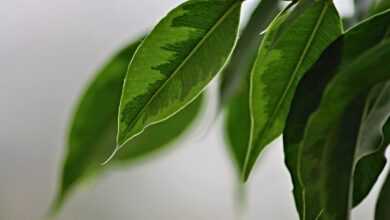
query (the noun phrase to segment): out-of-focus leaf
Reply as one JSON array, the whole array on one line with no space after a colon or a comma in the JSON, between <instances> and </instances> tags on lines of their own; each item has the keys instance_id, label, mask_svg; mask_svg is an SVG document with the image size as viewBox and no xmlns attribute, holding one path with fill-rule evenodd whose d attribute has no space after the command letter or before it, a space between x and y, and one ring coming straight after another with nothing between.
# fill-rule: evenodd
<instances>
[{"instance_id":1,"label":"out-of-focus leaf","mask_svg":"<svg viewBox=\"0 0 390 220\"><path fill-rule=\"evenodd\" d=\"M299 179L298 164L301 159L299 159L299 153L307 123L310 116L318 107L323 93L326 86L336 73L338 75L338 70L349 64L353 60L357 58L360 54L379 43L383 40L386 32L385 24L389 18L389 14L382 14L364 22L350 30L342 36L336 41L323 53L318 61L303 78L298 86L288 117L286 127L284 131L284 143L286 164L292 177L294 188L294 195L298 212L303 220L303 195L301 183Z\"/></svg>"},{"instance_id":2,"label":"out-of-focus leaf","mask_svg":"<svg viewBox=\"0 0 390 220\"><path fill-rule=\"evenodd\" d=\"M226 139L228 142L229 148L231 155L234 160L238 173L242 175L243 167L243 163L245 158L246 152L246 148L248 144L250 131L250 123L249 100L249 75L247 75L247 80L242 83L241 86L234 96L231 99L228 104L227 113L225 121Z\"/></svg>"},{"instance_id":3,"label":"out-of-focus leaf","mask_svg":"<svg viewBox=\"0 0 390 220\"><path fill-rule=\"evenodd\" d=\"M348 109L355 98L366 93L372 87L377 84L390 79L390 66L383 64L383 60L390 60L390 40L384 40L383 42L359 56L339 70L339 72L328 85L322 97L320 106L311 116L307 124L304 137L300 151L298 163L298 169L303 188L305 217L308 219L321 219L344 220L349 218L350 208L352 201L350 191L355 149L352 139L344 138L339 138L348 135L354 137L356 131L341 128L345 125L347 129L355 125L352 123L344 123L342 119L350 115L344 112ZM375 134L371 140L366 139L367 143L376 144L376 137L381 134L381 130L376 128L380 124L373 124L371 132ZM358 149L356 155L360 155ZM357 113L360 109L355 109ZM378 146L374 147L378 151ZM355 147L359 149L360 145ZM369 144L366 146L373 146Z\"/></svg>"},{"instance_id":4,"label":"out-of-focus leaf","mask_svg":"<svg viewBox=\"0 0 390 220\"><path fill-rule=\"evenodd\" d=\"M227 114L225 120L226 139L229 150L237 168L238 174L242 173L246 150L248 145L250 128L249 101L249 76L250 70L257 52L257 47L262 37L261 33L267 26L272 19L276 14L278 10L278 5L279 1L271 0L262 0L257 6L244 29L238 41L237 46L233 53L231 60L222 72L222 78L220 90L220 108L227 106Z\"/></svg>"},{"instance_id":5,"label":"out-of-focus leaf","mask_svg":"<svg viewBox=\"0 0 390 220\"><path fill-rule=\"evenodd\" d=\"M388 9L390 9L390 0L376 0L372 7L370 11L370 14L374 14L382 12Z\"/></svg>"},{"instance_id":6,"label":"out-of-focus leaf","mask_svg":"<svg viewBox=\"0 0 390 220\"><path fill-rule=\"evenodd\" d=\"M123 82L130 59L140 42L138 41L124 49L116 55L97 73L96 77L89 85L81 98L77 107L71 123L69 136L67 141L68 147L61 179L61 184L57 198L54 203L52 212L54 213L60 208L69 192L85 179L100 173L112 165L137 159L160 149L179 136L191 123L198 113L201 106L201 100L200 98L173 117L163 123L150 127L142 134L127 144L128 148L120 152L109 166L102 166L101 163L112 151L116 143L116 134L117 116L119 103Z\"/></svg>"},{"instance_id":7,"label":"out-of-focus leaf","mask_svg":"<svg viewBox=\"0 0 390 220\"><path fill-rule=\"evenodd\" d=\"M308 0L300 0L292 10L286 9L274 20L268 29L260 48L251 74L250 97L251 129L250 140L245 159L244 166L243 181L247 179L255 163L257 158L266 145L279 136L283 130L285 122L296 87L299 81L304 74L319 57L324 50L341 34L342 28L341 21L336 9L331 1L325 0L314 1Z\"/></svg>"},{"instance_id":8,"label":"out-of-focus leaf","mask_svg":"<svg viewBox=\"0 0 390 220\"><path fill-rule=\"evenodd\" d=\"M125 143L141 133L147 127L165 120L179 111L197 97L224 65L228 59L235 44L237 37L242 0L189 0L172 11L160 22L143 42L135 54L130 64L125 81L120 104L119 125L117 143L117 149L121 148Z\"/></svg>"},{"instance_id":9,"label":"out-of-focus leaf","mask_svg":"<svg viewBox=\"0 0 390 220\"><path fill-rule=\"evenodd\" d=\"M261 0L255 9L248 22L240 35L237 45L229 62L223 70L220 88L220 107L224 107L225 104L229 102L230 98L236 95L236 91L241 89L243 83L249 74L254 60L257 53L257 49L263 35L261 34L276 15L279 10L279 5L280 1L276 0ZM246 141L245 148L248 141Z\"/></svg>"}]
</instances>

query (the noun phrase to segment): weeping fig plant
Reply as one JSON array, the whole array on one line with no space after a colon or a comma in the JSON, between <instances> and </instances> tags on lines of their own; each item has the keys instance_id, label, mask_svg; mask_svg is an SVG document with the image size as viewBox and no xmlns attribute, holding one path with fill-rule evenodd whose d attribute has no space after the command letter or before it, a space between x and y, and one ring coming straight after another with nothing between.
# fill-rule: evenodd
<instances>
[{"instance_id":1,"label":"weeping fig plant","mask_svg":"<svg viewBox=\"0 0 390 220\"><path fill-rule=\"evenodd\" d=\"M208 97L206 90L212 80L220 80L219 89L218 114L223 115L226 146L236 168L237 180L243 184L249 180L263 151L278 137L283 137L285 165L291 176L296 209L300 220L351 220L351 210L366 198L384 170L386 163L385 153L390 141L390 67L387 63L390 59L390 5L388 0L377 0L363 6L361 1L354 1L358 9L352 17L345 18L340 15L337 5L331 0L297 0L291 1L271 0L188 0L169 12L143 36L131 41L110 58L89 83L77 104L69 126L64 163L58 194L53 204L52 213L57 213L72 191L86 179L120 166L136 166L132 161L140 160L167 147L189 130L200 116ZM375 220L390 220L390 185L388 176L377 201ZM243 6L251 1L256 3L253 10L242 10ZM246 23L240 19L244 16L250 17Z\"/></svg>"}]
</instances>

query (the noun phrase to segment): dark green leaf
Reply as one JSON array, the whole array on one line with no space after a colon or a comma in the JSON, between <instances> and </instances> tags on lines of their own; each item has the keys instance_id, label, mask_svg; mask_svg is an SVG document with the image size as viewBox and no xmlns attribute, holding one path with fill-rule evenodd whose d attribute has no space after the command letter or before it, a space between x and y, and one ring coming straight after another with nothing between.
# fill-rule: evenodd
<instances>
[{"instance_id":1,"label":"dark green leaf","mask_svg":"<svg viewBox=\"0 0 390 220\"><path fill-rule=\"evenodd\" d=\"M112 151L116 143L116 125L118 108L123 82L130 59L139 44L139 41L122 50L107 63L97 74L95 79L91 82L81 98L75 112L70 128L70 133L68 139L68 150L64 166L59 194L53 207L53 212L57 211L61 206L65 198L74 187L87 178L93 176L102 172L112 165L137 159L160 149L179 136L191 123L198 113L201 105L201 98L176 115L163 123L149 128L142 134L127 144L126 150L120 151L117 156L109 166L102 166L101 163Z\"/></svg>"},{"instance_id":2,"label":"dark green leaf","mask_svg":"<svg viewBox=\"0 0 390 220\"><path fill-rule=\"evenodd\" d=\"M389 17L388 13L375 17L355 27L342 36L329 47L321 56L319 60L310 70L301 81L298 87L288 116L287 123L284 133L284 138L285 156L286 164L291 174L294 187L294 195L298 212L303 220L303 208L302 187L299 178L298 171L299 153L305 130L309 117L318 107L323 93L326 86L333 77L338 74L338 70L342 68L348 64L362 53L382 41L386 31L385 25Z\"/></svg>"},{"instance_id":3,"label":"dark green leaf","mask_svg":"<svg viewBox=\"0 0 390 220\"><path fill-rule=\"evenodd\" d=\"M355 59L344 66L329 84L326 89L321 100L321 104L317 111L313 113L306 127L305 133L300 152L298 163L298 169L300 173L301 182L304 189L304 201L307 219L315 219L320 215L321 219L344 220L349 218L349 209L352 203L350 192L350 184L352 176L352 168L354 161L355 146L352 139L344 138L339 138L347 135L356 136L356 131L339 128L344 126L349 128L356 125L349 123L344 124L343 117L349 116L345 111L359 95L364 97L365 93L376 84L390 79L389 73L390 69L389 65L383 65L383 60L390 60L390 40L384 40L383 42L359 56ZM376 137L377 133L381 134L381 130L375 128L379 124L374 124L371 131L376 134L371 137ZM367 141L375 143L375 139ZM358 149L356 155L360 155ZM375 149L379 149L376 145ZM345 147L339 147L345 145Z\"/></svg>"},{"instance_id":4,"label":"dark green leaf","mask_svg":"<svg viewBox=\"0 0 390 220\"><path fill-rule=\"evenodd\" d=\"M296 87L299 81L304 74L319 57L325 48L340 35L342 30L340 18L332 2L327 0L314 1L308 0L302 0L291 10L284 10L272 23L267 32L259 50L251 75L250 105L251 119L251 131L250 140L245 159L243 180L246 180L257 159L263 148L280 135L283 130L285 122Z\"/></svg>"},{"instance_id":5,"label":"dark green leaf","mask_svg":"<svg viewBox=\"0 0 390 220\"><path fill-rule=\"evenodd\" d=\"M173 115L197 97L223 66L228 59L236 41L240 16L241 0L189 0L169 13L154 29L142 44L131 61L125 81L120 105L118 143L117 149L121 148L124 144L139 134L147 127L165 120Z\"/></svg>"},{"instance_id":6,"label":"dark green leaf","mask_svg":"<svg viewBox=\"0 0 390 220\"><path fill-rule=\"evenodd\" d=\"M247 24L240 35L237 45L228 64L227 64L222 73L222 78L220 88L220 104L222 108L227 103L228 103L231 97L235 96L236 90L240 90L242 84L249 74L253 63L257 53L257 48L262 38L261 34L276 15L278 11L279 0L262 0L256 7ZM247 146L247 140L245 146Z\"/></svg>"}]
</instances>

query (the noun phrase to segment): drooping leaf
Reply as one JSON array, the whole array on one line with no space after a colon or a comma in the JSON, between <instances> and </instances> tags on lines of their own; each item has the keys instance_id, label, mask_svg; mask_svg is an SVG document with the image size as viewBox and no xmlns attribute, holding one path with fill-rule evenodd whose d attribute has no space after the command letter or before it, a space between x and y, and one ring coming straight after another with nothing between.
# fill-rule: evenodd
<instances>
[{"instance_id":1,"label":"drooping leaf","mask_svg":"<svg viewBox=\"0 0 390 220\"><path fill-rule=\"evenodd\" d=\"M337 74L339 69L348 64L362 53L372 47L381 42L386 32L385 24L388 19L389 14L382 14L364 22L351 29L336 41L323 53L318 61L308 72L301 81L297 89L288 117L286 127L284 131L284 143L286 164L291 174L294 187L294 195L297 208L302 220L303 218L303 208L302 187L299 178L298 171L299 153L305 130L309 117L318 107L323 93L326 86L333 77Z\"/></svg>"},{"instance_id":2,"label":"drooping leaf","mask_svg":"<svg viewBox=\"0 0 390 220\"><path fill-rule=\"evenodd\" d=\"M160 149L182 134L185 129L190 125L197 115L201 106L201 100L200 98L178 114L163 123L149 128L142 134L127 144L128 148L120 152L118 157L114 158L112 163L106 166L101 165L102 161L111 153L115 146L116 142L116 125L118 109L123 82L130 59L140 42L138 41L123 49L108 62L97 74L95 78L88 86L78 104L70 127L70 131L67 142L68 146L67 152L62 173L60 189L54 204L52 212L55 213L62 205L67 195L79 184L84 180L90 177L97 175L113 165L134 160L147 155Z\"/></svg>"},{"instance_id":3,"label":"drooping leaf","mask_svg":"<svg viewBox=\"0 0 390 220\"><path fill-rule=\"evenodd\" d=\"M276 15L279 10L279 0L261 0L252 14L248 22L241 33L236 47L233 52L231 59L222 72L222 76L220 88L220 106L223 107L229 101L232 96L235 96L236 90L240 90L242 84L249 74L253 63L257 53L257 48L262 38L262 33ZM245 145L246 148L247 143Z\"/></svg>"},{"instance_id":4,"label":"drooping leaf","mask_svg":"<svg viewBox=\"0 0 390 220\"><path fill-rule=\"evenodd\" d=\"M222 72L222 79L220 89L220 108L227 106L227 113L225 119L225 129L227 145L235 164L237 168L238 174L242 173L246 150L248 145L250 128L249 101L249 76L250 70L257 52L257 46L262 38L261 32L265 29L271 20L276 14L278 10L278 5L279 1L271 0L262 0L257 6L244 29L239 39L230 61Z\"/></svg>"},{"instance_id":5,"label":"drooping leaf","mask_svg":"<svg viewBox=\"0 0 390 220\"><path fill-rule=\"evenodd\" d=\"M389 142L385 141L382 149L376 152L366 156L360 159L355 166L354 177L353 184L354 182L353 191L353 207L354 207L361 203L367 196L375 184L377 180L382 172L386 163L386 158L384 154L387 146ZM385 11L386 7L381 7L382 4L386 4L386 1L374 1L373 6L367 15L372 15ZM380 24L372 24L375 25L382 25ZM377 11L373 9L378 8ZM376 89L379 91L381 89ZM363 13L367 14L367 12Z\"/></svg>"},{"instance_id":6,"label":"drooping leaf","mask_svg":"<svg viewBox=\"0 0 390 220\"><path fill-rule=\"evenodd\" d=\"M228 59L236 41L240 16L241 0L189 0L172 11L159 23L144 41L135 54L130 64L126 78L120 104L119 125L117 143L117 149L140 133L147 127L165 120L173 115L197 97L224 65Z\"/></svg>"},{"instance_id":7,"label":"drooping leaf","mask_svg":"<svg viewBox=\"0 0 390 220\"><path fill-rule=\"evenodd\" d=\"M246 148L248 144L250 131L250 123L249 100L249 75L247 75L247 80L242 83L239 89L229 102L227 106L227 112L225 124L226 138L231 155L234 160L238 173L242 175L243 169L243 163L245 158L246 152Z\"/></svg>"},{"instance_id":8,"label":"drooping leaf","mask_svg":"<svg viewBox=\"0 0 390 220\"><path fill-rule=\"evenodd\" d=\"M355 167L353 183L353 206L357 206L369 193L382 172L386 164L385 152L390 142L390 135L388 127L390 123L389 119L385 125L386 118L388 118L390 110L390 83L383 83L378 85L371 90L366 105L366 110L367 114L362 116L363 120L359 128L359 138L356 143L354 159ZM373 133L372 129L379 129Z\"/></svg>"},{"instance_id":9,"label":"drooping leaf","mask_svg":"<svg viewBox=\"0 0 390 220\"><path fill-rule=\"evenodd\" d=\"M296 87L299 81L304 74L319 57L329 44L333 41L341 34L342 28L340 18L332 2L327 0L314 1L308 0L300 0L292 10L284 10L273 22L268 29L260 48L251 74L250 97L251 128L250 141L245 158L243 180L247 179L255 163L257 158L266 145L279 136L283 130L285 122Z\"/></svg>"},{"instance_id":10,"label":"drooping leaf","mask_svg":"<svg viewBox=\"0 0 390 220\"><path fill-rule=\"evenodd\" d=\"M390 57L390 40L384 40L384 41L355 59L340 70L339 72L328 85L322 97L320 107L311 116L307 124L304 137L300 151L298 163L298 169L303 188L305 216L309 219L316 219L321 215L321 219L344 220L349 218L350 210L352 203L352 196L350 193L351 182L355 151L359 146L354 147L353 139L343 138L339 138L347 135L352 136L356 135L356 131L339 128L345 126L348 128L355 125L350 123L343 124L343 118L349 116L345 111L358 96L364 94L376 84L390 79L389 73L390 69L387 65L383 65L383 60L388 60ZM373 127L371 132L381 134L381 130ZM376 139L368 140L374 144ZM377 123L372 126L378 126Z\"/></svg>"}]
</instances>

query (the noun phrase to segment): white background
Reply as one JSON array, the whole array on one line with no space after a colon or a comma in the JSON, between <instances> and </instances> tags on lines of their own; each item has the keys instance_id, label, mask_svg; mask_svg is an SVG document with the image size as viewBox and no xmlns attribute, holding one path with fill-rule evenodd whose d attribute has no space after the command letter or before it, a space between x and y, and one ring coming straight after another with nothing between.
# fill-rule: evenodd
<instances>
[{"instance_id":1,"label":"white background","mask_svg":"<svg viewBox=\"0 0 390 220\"><path fill-rule=\"evenodd\" d=\"M115 50L154 24L170 9L181 1L175 0L158 1L154 0L107 0L1 0L0 9L0 191L0 220L37 220L42 219L55 193L64 149L63 142L67 120L73 104L85 83L92 75L94 70ZM114 172L100 178L95 182L82 186L67 202L59 217L63 220L117 220L121 219L142 220L228 220L235 219L233 194L235 187L235 175L224 146L220 122L206 135L202 135L205 119L203 124L194 129L194 133L186 137L173 149L154 159L141 164ZM248 219L297 220L294 207L289 176L284 165L281 142L278 140L270 146L261 159L249 184L249 206ZM375 195L378 189L377 185L374 195L354 212L355 219L367 220L372 218ZM350 14L352 10L350 1L340 0L336 2L341 12ZM254 0L247 0L246 5L254 4Z\"/></svg>"}]
</instances>

